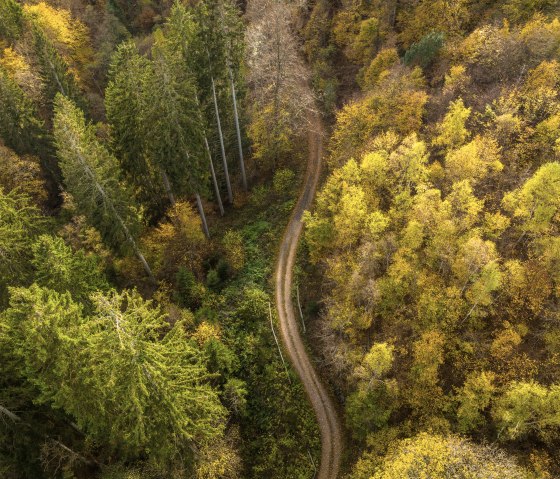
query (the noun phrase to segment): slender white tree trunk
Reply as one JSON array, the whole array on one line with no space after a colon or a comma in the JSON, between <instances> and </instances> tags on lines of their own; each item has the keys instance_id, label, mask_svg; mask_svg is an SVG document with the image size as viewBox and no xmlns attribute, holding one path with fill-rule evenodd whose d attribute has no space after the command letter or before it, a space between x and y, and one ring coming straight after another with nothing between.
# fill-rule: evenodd
<instances>
[{"instance_id":1,"label":"slender white tree trunk","mask_svg":"<svg viewBox=\"0 0 560 479\"><path fill-rule=\"evenodd\" d=\"M208 239L210 236L209 231L203 206L199 193L195 193L196 197L197 206L202 222L203 229L206 236Z\"/></svg>"},{"instance_id":2,"label":"slender white tree trunk","mask_svg":"<svg viewBox=\"0 0 560 479\"><path fill-rule=\"evenodd\" d=\"M176 202L174 197L169 179L165 171L163 169L161 172L163 184L167 195L172 206L175 206Z\"/></svg>"},{"instance_id":3,"label":"slender white tree trunk","mask_svg":"<svg viewBox=\"0 0 560 479\"><path fill-rule=\"evenodd\" d=\"M212 75L211 80L213 98L216 118L219 136L224 169L229 203L232 204L233 202L233 197L230 179L228 168L224 142L218 105L216 92L215 83L213 76Z\"/></svg>"},{"instance_id":4,"label":"slender white tree trunk","mask_svg":"<svg viewBox=\"0 0 560 479\"><path fill-rule=\"evenodd\" d=\"M233 74L231 67L228 67L229 74L230 80L230 84L233 102L235 123L238 143L240 164L240 168L242 177L242 182L244 190L247 191L248 187L247 182L242 144L242 140L240 126L237 103L235 84Z\"/></svg>"},{"instance_id":5,"label":"slender white tree trunk","mask_svg":"<svg viewBox=\"0 0 560 479\"><path fill-rule=\"evenodd\" d=\"M212 155L209 146L208 141L206 136L204 136L205 147L208 155L211 172L212 179L216 197L220 211L222 217L224 214L224 209L221 197L214 167L213 162Z\"/></svg>"}]
</instances>

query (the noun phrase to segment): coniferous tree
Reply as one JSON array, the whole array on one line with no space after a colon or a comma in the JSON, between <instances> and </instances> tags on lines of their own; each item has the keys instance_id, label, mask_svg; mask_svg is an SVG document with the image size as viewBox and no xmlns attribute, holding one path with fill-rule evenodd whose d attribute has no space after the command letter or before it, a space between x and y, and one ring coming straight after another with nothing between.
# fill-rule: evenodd
<instances>
[{"instance_id":1,"label":"coniferous tree","mask_svg":"<svg viewBox=\"0 0 560 479\"><path fill-rule=\"evenodd\" d=\"M112 140L112 146L128 182L133 185L138 199L143 203L149 206L160 206L163 190L161 182L161 175L157 176L154 166L146 152L146 129L151 129L152 125L147 124L144 120L144 112L147 94L146 90L146 76L150 74L152 68L149 60L139 54L133 41L120 44L112 59L109 74L109 81L105 94L105 104L108 123L111 128Z\"/></svg>"},{"instance_id":2,"label":"coniferous tree","mask_svg":"<svg viewBox=\"0 0 560 479\"><path fill-rule=\"evenodd\" d=\"M162 312L135 292L96 294L92 296L93 314L86 317L81 306L73 300L69 293L62 294L34 285L28 289L20 288L11 290L11 306L2 319L2 346L11 350L20 363L21 374L38 391L37 402L54 405L70 415L85 434L110 453L118 452L120 457L133 459L145 456L165 469L169 467L177 455L189 455L192 447L205 445L222 436L224 411L215 392L208 384L208 375L200 352L186 340L183 322L178 322L170 329Z\"/></svg>"},{"instance_id":3,"label":"coniferous tree","mask_svg":"<svg viewBox=\"0 0 560 479\"><path fill-rule=\"evenodd\" d=\"M37 114L32 103L15 81L11 78L2 66L0 66L0 103L2 106L0 109L0 137L4 140L5 144L14 150L19 154L26 153L35 153L39 147L39 143L43 135L41 122L37 118Z\"/></svg>"},{"instance_id":4,"label":"coniferous tree","mask_svg":"<svg viewBox=\"0 0 560 479\"><path fill-rule=\"evenodd\" d=\"M190 78L195 90L195 100L196 118L198 121L198 135L202 140L204 149L208 159L214 191L219 208L222 215L224 214L224 210L213 161L212 153L208 139L208 124L207 117L203 103L200 99L204 97L204 93L197 78L198 71L196 65L197 61L196 36L197 29L192 15L188 12L186 8L177 2L172 8L169 19L165 27L165 35L167 46L180 55L180 68L184 69L182 74Z\"/></svg>"},{"instance_id":5,"label":"coniferous tree","mask_svg":"<svg viewBox=\"0 0 560 479\"><path fill-rule=\"evenodd\" d=\"M71 99L82 108L84 105L84 100L74 75L69 69L68 64L39 26L33 24L32 29L34 48L38 60L40 72L45 86L45 93L50 102L55 99L57 92Z\"/></svg>"},{"instance_id":6,"label":"coniferous tree","mask_svg":"<svg viewBox=\"0 0 560 479\"><path fill-rule=\"evenodd\" d=\"M97 291L105 291L109 289L109 285L104 275L102 266L99 257L92 255L87 255L81 250L75 252L65 244L62 238L42 234L32 246L33 257L31 262L34 267L34 279L36 283L60 293L69 292L74 300L83 303L88 303L90 295Z\"/></svg>"},{"instance_id":7,"label":"coniferous tree","mask_svg":"<svg viewBox=\"0 0 560 479\"><path fill-rule=\"evenodd\" d=\"M122 250L125 244L129 245L141 262L150 279L154 280L151 270L137 244L136 238L140 225L140 215L132 203L131 194L121 181L121 173L116 160L96 138L93 126L86 124L83 112L68 98L58 95L55 101L54 133L58 156L66 187L76 201L79 212L86 216L91 224L98 229L107 244L117 250Z\"/></svg>"},{"instance_id":8,"label":"coniferous tree","mask_svg":"<svg viewBox=\"0 0 560 479\"><path fill-rule=\"evenodd\" d=\"M197 64L195 75L201 92L207 92L204 103L213 109L214 119L217 129L229 202L233 203L233 196L226 152L222 114L220 113L219 96L222 85L227 84L226 53L226 40L223 29L219 2L212 0L206 0L198 3L194 11L196 34L192 48Z\"/></svg>"},{"instance_id":9,"label":"coniferous tree","mask_svg":"<svg viewBox=\"0 0 560 479\"><path fill-rule=\"evenodd\" d=\"M14 0L0 0L0 37L12 43L20 37L23 31L24 21L23 11L21 5Z\"/></svg>"},{"instance_id":10,"label":"coniferous tree","mask_svg":"<svg viewBox=\"0 0 560 479\"><path fill-rule=\"evenodd\" d=\"M44 221L38 209L31 204L30 198L15 191L5 194L0 186L0 248L2 259L0 263L0 305L4 301L7 286L25 284L31 277L31 246L36 236L40 233L44 226Z\"/></svg>"}]
</instances>

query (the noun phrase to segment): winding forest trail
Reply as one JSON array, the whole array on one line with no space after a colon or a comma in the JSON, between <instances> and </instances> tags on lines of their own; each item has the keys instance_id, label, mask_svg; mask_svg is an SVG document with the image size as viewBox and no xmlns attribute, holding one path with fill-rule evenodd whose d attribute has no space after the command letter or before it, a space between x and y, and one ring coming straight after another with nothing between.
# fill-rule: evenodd
<instances>
[{"instance_id":1,"label":"winding forest trail","mask_svg":"<svg viewBox=\"0 0 560 479\"><path fill-rule=\"evenodd\" d=\"M311 114L311 123L309 131L309 159L303 188L282 240L275 273L275 294L282 340L289 357L303 384L316 415L320 430L322 448L320 466L316 479L336 479L339 471L342 448L342 433L336 409L332 400L314 368L302 340L292 301L293 270L295 262L297 249L303 226L302 219L303 212L310 206L316 191L320 175L323 150L323 125L318 112Z\"/></svg>"}]
</instances>

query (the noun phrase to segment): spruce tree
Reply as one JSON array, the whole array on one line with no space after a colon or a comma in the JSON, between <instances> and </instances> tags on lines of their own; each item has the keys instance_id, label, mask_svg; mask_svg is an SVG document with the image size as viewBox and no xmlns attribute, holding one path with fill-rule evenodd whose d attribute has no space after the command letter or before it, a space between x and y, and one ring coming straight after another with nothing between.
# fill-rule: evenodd
<instances>
[{"instance_id":1,"label":"spruce tree","mask_svg":"<svg viewBox=\"0 0 560 479\"><path fill-rule=\"evenodd\" d=\"M1 254L0 269L0 306L5 301L7 286L24 284L30 280L32 271L30 262L31 258L31 245L37 235L41 233L45 225L45 221L40 212L31 202L29 197L15 191L5 194L0 186L0 250Z\"/></svg>"},{"instance_id":2,"label":"spruce tree","mask_svg":"<svg viewBox=\"0 0 560 479\"><path fill-rule=\"evenodd\" d=\"M23 31L24 21L23 11L21 5L14 0L0 0L0 38L12 43L20 37Z\"/></svg>"},{"instance_id":3,"label":"spruce tree","mask_svg":"<svg viewBox=\"0 0 560 479\"><path fill-rule=\"evenodd\" d=\"M45 85L45 93L49 101L53 100L58 93L70 98L82 108L86 105L75 78L74 74L70 71L67 63L41 29L37 25L33 25L32 30L34 47L39 66L39 70Z\"/></svg>"},{"instance_id":4,"label":"spruce tree","mask_svg":"<svg viewBox=\"0 0 560 479\"><path fill-rule=\"evenodd\" d=\"M107 119L111 128L112 148L120 162L123 171L128 182L133 185L138 199L152 209L160 209L163 190L161 182L161 175L157 175L153 163L146 153L146 130L152 127L145 124L143 115L147 95L145 91L146 83L146 76L150 74L152 69L150 61L139 54L133 41L121 43L112 59L109 74L109 81L105 94L105 103Z\"/></svg>"},{"instance_id":5,"label":"spruce tree","mask_svg":"<svg viewBox=\"0 0 560 479\"><path fill-rule=\"evenodd\" d=\"M147 458L167 468L177 456L188 457L195 447L205 445L222 435L225 412L216 392L208 384L209 375L203 362L203 355L188 342L182 321L170 328L162 311L133 291L92 294L93 310L92 315L85 315L82 307L67 293L62 294L34 285L29 288L12 289L10 307L0 320L0 345L10 349L19 362L22 375L37 391L36 402L53 405L68 414L87 438L110 453L118 453L121 459Z\"/></svg>"},{"instance_id":6,"label":"spruce tree","mask_svg":"<svg viewBox=\"0 0 560 479\"><path fill-rule=\"evenodd\" d=\"M6 145L14 150L19 154L32 153L36 153L40 142L44 135L41 122L37 118L37 113L31 101L13 79L9 75L4 68L0 65L0 104L2 105L0 109L0 138L4 141Z\"/></svg>"},{"instance_id":7,"label":"spruce tree","mask_svg":"<svg viewBox=\"0 0 560 479\"><path fill-rule=\"evenodd\" d=\"M131 247L143 266L150 279L154 280L151 270L137 244L136 237L140 228L140 215L132 203L132 195L121 180L122 176L117 161L100 142L96 137L93 125L86 124L83 112L69 99L61 95L56 95L55 106L54 133L58 156L66 187L75 200L80 213L84 215L93 226L98 229L106 243L115 250L123 250L124 245Z\"/></svg>"}]
</instances>

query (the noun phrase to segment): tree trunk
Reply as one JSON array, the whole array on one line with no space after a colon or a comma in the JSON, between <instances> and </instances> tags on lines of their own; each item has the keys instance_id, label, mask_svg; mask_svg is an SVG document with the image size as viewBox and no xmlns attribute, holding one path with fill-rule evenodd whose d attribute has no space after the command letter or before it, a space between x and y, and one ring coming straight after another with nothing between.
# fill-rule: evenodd
<instances>
[{"instance_id":1,"label":"tree trunk","mask_svg":"<svg viewBox=\"0 0 560 479\"><path fill-rule=\"evenodd\" d=\"M216 118L219 136L224 169L228 195L229 204L233 204L233 197L231 185L228 168L224 142L218 105L216 92L215 83L213 76L212 75L211 80L213 98Z\"/></svg>"},{"instance_id":2,"label":"tree trunk","mask_svg":"<svg viewBox=\"0 0 560 479\"><path fill-rule=\"evenodd\" d=\"M233 102L234 112L234 116L237 136L239 151L240 167L242 178L242 182L244 190L247 191L248 187L247 182L245 167L243 151L241 133L238 112L237 103L236 92L233 74L231 69L229 66L228 68L230 80L230 84Z\"/></svg>"},{"instance_id":3,"label":"tree trunk","mask_svg":"<svg viewBox=\"0 0 560 479\"><path fill-rule=\"evenodd\" d=\"M165 171L162 168L161 174L164 187L169 200L172 206L175 206L176 202L172 190L169 179Z\"/></svg>"},{"instance_id":4,"label":"tree trunk","mask_svg":"<svg viewBox=\"0 0 560 479\"><path fill-rule=\"evenodd\" d=\"M210 238L210 236L207 223L205 214L201 199L199 193L196 193L197 209L198 207L199 212L202 222L203 230L207 238Z\"/></svg>"},{"instance_id":5,"label":"tree trunk","mask_svg":"<svg viewBox=\"0 0 560 479\"><path fill-rule=\"evenodd\" d=\"M14 422L19 422L20 420L19 416L13 413L9 410L1 405L0 406L0 415L3 415L7 417L13 421Z\"/></svg>"},{"instance_id":6,"label":"tree trunk","mask_svg":"<svg viewBox=\"0 0 560 479\"><path fill-rule=\"evenodd\" d=\"M210 166L212 179L216 197L220 211L222 217L224 214L224 209L218 185L215 171L213 163L212 157L207 138L208 137L204 136L204 140L206 149L208 155Z\"/></svg>"},{"instance_id":7,"label":"tree trunk","mask_svg":"<svg viewBox=\"0 0 560 479\"><path fill-rule=\"evenodd\" d=\"M128 228L116 210L113 204L101 186L96 180L95 176L91 170L91 169L76 147L76 146L72 141L72 144L76 150L79 159L83 167L101 196L107 204L124 232L126 239L130 242L135 253L143 265L144 269L151 281L155 284L156 282L155 278L145 258L138 247Z\"/></svg>"},{"instance_id":8,"label":"tree trunk","mask_svg":"<svg viewBox=\"0 0 560 479\"><path fill-rule=\"evenodd\" d=\"M144 256L138 247L138 246L121 217L116 211L111 203L109 203L111 208L115 215L124 232L127 239L130 243L136 255L142 264L144 269L152 283L157 283L155 278Z\"/></svg>"}]
</instances>

